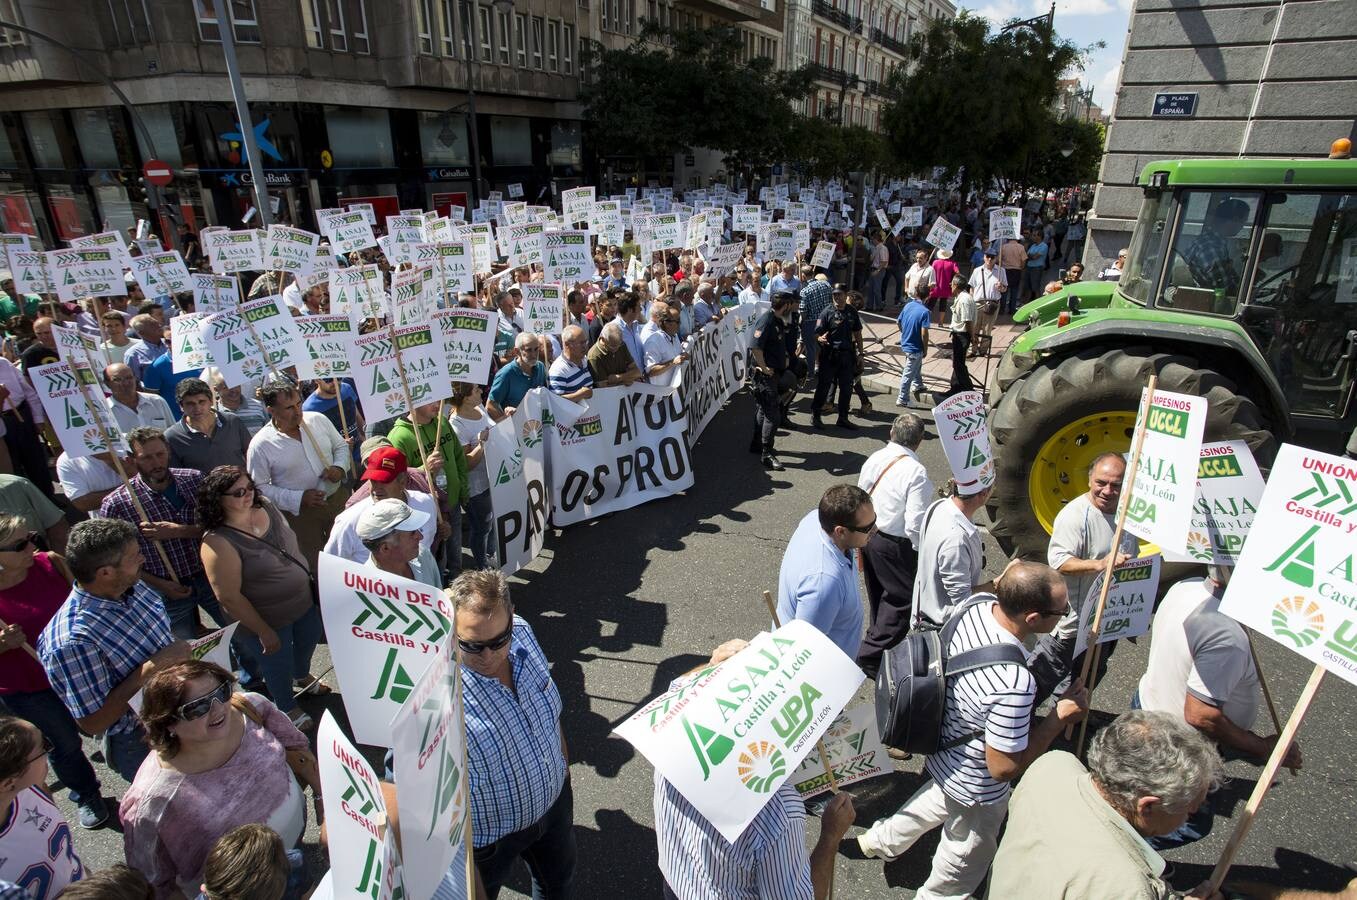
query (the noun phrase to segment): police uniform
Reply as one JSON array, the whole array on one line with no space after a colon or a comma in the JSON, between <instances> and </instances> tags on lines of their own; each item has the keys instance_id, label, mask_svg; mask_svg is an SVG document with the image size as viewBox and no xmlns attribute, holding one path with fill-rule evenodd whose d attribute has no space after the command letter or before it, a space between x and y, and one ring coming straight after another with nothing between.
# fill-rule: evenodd
<instances>
[{"instance_id":1,"label":"police uniform","mask_svg":"<svg viewBox=\"0 0 1357 900\"><path fill-rule=\"evenodd\" d=\"M754 434L750 444L750 450L768 456L773 453L776 430L781 420L780 393L785 390L784 381L789 374L788 367L790 356L787 349L787 336L791 332L787 324L770 309L760 316L755 325L753 348L762 352L765 365L774 372L771 377L756 371L752 372L752 391L755 402Z\"/></svg>"},{"instance_id":2,"label":"police uniform","mask_svg":"<svg viewBox=\"0 0 1357 900\"><path fill-rule=\"evenodd\" d=\"M838 424L848 423L848 412L857 365L855 336L861 332L862 326L856 309L845 303L843 307L831 306L822 312L816 324L815 332L817 339L821 336L827 337L827 345L822 344L818 356L817 384L812 406L814 423L820 425L820 411L825 402L832 385L838 386Z\"/></svg>"}]
</instances>

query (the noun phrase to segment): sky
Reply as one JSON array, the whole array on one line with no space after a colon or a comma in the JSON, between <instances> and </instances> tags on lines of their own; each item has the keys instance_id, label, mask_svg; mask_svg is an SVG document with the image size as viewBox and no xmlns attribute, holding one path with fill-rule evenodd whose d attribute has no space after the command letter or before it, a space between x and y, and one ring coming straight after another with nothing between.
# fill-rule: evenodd
<instances>
[{"instance_id":1,"label":"sky","mask_svg":"<svg viewBox=\"0 0 1357 900\"><path fill-rule=\"evenodd\" d=\"M1056 0L1055 29L1059 36L1082 48L1102 40L1106 46L1090 52L1085 70L1078 74L1085 88L1091 84L1094 89L1094 102L1110 115L1117 84L1132 4L1132 0ZM1050 8L1050 0L973 0L957 4L1000 25L1014 18L1024 19L1046 14Z\"/></svg>"}]
</instances>

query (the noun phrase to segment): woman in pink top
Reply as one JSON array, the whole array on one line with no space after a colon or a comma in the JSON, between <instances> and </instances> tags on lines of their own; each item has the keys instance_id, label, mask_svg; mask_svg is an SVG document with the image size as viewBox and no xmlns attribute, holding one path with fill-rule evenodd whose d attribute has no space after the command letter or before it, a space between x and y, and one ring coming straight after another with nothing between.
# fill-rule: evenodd
<instances>
[{"instance_id":1,"label":"woman in pink top","mask_svg":"<svg viewBox=\"0 0 1357 900\"><path fill-rule=\"evenodd\" d=\"M929 305L930 311L936 311L938 316L938 324L942 324L948 308L948 303L952 297L952 280L959 272L958 266L952 259L953 254L951 250L939 249L932 264L934 276L932 289L930 293Z\"/></svg>"},{"instance_id":2,"label":"woman in pink top","mask_svg":"<svg viewBox=\"0 0 1357 900\"><path fill-rule=\"evenodd\" d=\"M219 665L191 659L160 670L145 683L140 715L153 751L144 761L120 806L127 862L147 875L158 898L197 897L207 855L218 839L242 823L266 824L279 834L288 848L298 844L306 825L304 797L289 762L289 750L300 773L319 799L319 772L305 736L268 699L256 694L232 695L234 677Z\"/></svg>"}]
</instances>

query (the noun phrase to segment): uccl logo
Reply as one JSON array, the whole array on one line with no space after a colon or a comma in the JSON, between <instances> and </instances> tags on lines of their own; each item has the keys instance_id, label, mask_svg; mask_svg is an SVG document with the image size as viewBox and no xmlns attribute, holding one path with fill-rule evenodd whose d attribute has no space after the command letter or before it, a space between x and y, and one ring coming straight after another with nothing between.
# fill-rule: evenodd
<instances>
[{"instance_id":1,"label":"uccl logo","mask_svg":"<svg viewBox=\"0 0 1357 900\"><path fill-rule=\"evenodd\" d=\"M574 445L580 443L588 438L602 434L601 418L597 415L593 415L579 420L572 426L565 426L557 422L556 426L559 438L565 444Z\"/></svg>"},{"instance_id":2,"label":"uccl logo","mask_svg":"<svg viewBox=\"0 0 1357 900\"><path fill-rule=\"evenodd\" d=\"M1321 636L1324 628L1324 618L1322 612L1316 603L1302 596L1283 597L1274 607L1271 619L1272 631L1279 637L1287 639L1298 649L1310 646Z\"/></svg>"},{"instance_id":3,"label":"uccl logo","mask_svg":"<svg viewBox=\"0 0 1357 900\"><path fill-rule=\"evenodd\" d=\"M742 783L754 793L768 793L782 783L786 775L786 763L780 750L769 741L758 741L749 744L740 754L737 761L737 773Z\"/></svg>"}]
</instances>

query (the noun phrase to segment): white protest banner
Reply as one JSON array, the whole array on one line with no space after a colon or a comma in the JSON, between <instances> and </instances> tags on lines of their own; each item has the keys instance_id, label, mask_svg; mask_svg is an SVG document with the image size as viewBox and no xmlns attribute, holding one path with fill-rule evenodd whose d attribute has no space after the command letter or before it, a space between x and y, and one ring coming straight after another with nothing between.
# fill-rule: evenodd
<instances>
[{"instance_id":1,"label":"white protest banner","mask_svg":"<svg viewBox=\"0 0 1357 900\"><path fill-rule=\"evenodd\" d=\"M382 272L377 264L333 269L329 274L330 309L332 313L351 314L359 318L381 318L388 314L387 299Z\"/></svg>"},{"instance_id":2,"label":"white protest banner","mask_svg":"<svg viewBox=\"0 0 1357 900\"><path fill-rule=\"evenodd\" d=\"M497 216L502 226L527 223L529 216L526 202L518 201L501 203Z\"/></svg>"},{"instance_id":3,"label":"white protest banner","mask_svg":"<svg viewBox=\"0 0 1357 900\"><path fill-rule=\"evenodd\" d=\"M523 314L526 324L526 332L536 335L558 335L562 332L565 309L564 294L562 286L554 284L528 283L519 286L523 297Z\"/></svg>"},{"instance_id":4,"label":"white protest banner","mask_svg":"<svg viewBox=\"0 0 1357 900\"><path fill-rule=\"evenodd\" d=\"M264 268L269 271L288 271L295 275L308 274L314 268L316 251L320 236L312 232L277 224L271 224L267 230L263 246L263 258Z\"/></svg>"},{"instance_id":5,"label":"white protest banner","mask_svg":"<svg viewBox=\"0 0 1357 900\"><path fill-rule=\"evenodd\" d=\"M735 270L742 258L746 247L745 242L740 241L722 245L706 252L706 274L713 278L719 278Z\"/></svg>"},{"instance_id":6,"label":"white protest banner","mask_svg":"<svg viewBox=\"0 0 1357 900\"><path fill-rule=\"evenodd\" d=\"M320 242L315 249L312 268L309 272L295 274L294 277L299 291L304 292L321 283L328 283L330 272L338 268L338 264L328 243Z\"/></svg>"},{"instance_id":7,"label":"white protest banner","mask_svg":"<svg viewBox=\"0 0 1357 900\"><path fill-rule=\"evenodd\" d=\"M436 289L434 272L431 266L397 270L392 274L390 299L391 305L391 320L395 325L402 326L427 322L437 303L431 292Z\"/></svg>"},{"instance_id":8,"label":"white protest banner","mask_svg":"<svg viewBox=\"0 0 1357 900\"><path fill-rule=\"evenodd\" d=\"M395 851L392 831L389 827L385 799L376 773L346 737L330 712L325 711L317 732L317 752L323 804L331 812L326 823L331 869L329 875L333 897L347 899L362 897L372 900L398 900L405 895L399 858Z\"/></svg>"},{"instance_id":9,"label":"white protest banner","mask_svg":"<svg viewBox=\"0 0 1357 900\"><path fill-rule=\"evenodd\" d=\"M834 243L827 241L818 241L810 261L810 265L817 268L823 268L828 269L831 263L834 252Z\"/></svg>"},{"instance_id":10,"label":"white protest banner","mask_svg":"<svg viewBox=\"0 0 1357 900\"><path fill-rule=\"evenodd\" d=\"M563 220L573 226L589 220L595 200L595 190L594 185L567 189L561 192Z\"/></svg>"},{"instance_id":11,"label":"white protest banner","mask_svg":"<svg viewBox=\"0 0 1357 900\"><path fill-rule=\"evenodd\" d=\"M228 387L240 385L263 376L266 371L275 371L291 366L306 356L295 321L278 295L270 295L243 303L229 311L210 315L200 321L200 333L208 354L222 374Z\"/></svg>"},{"instance_id":12,"label":"white protest banner","mask_svg":"<svg viewBox=\"0 0 1357 900\"><path fill-rule=\"evenodd\" d=\"M745 649L720 664L687 677L629 717L614 730L650 760L658 772L730 842L734 842L816 744L865 678L855 664L813 625L797 619L772 632L758 634Z\"/></svg>"},{"instance_id":13,"label":"white protest banner","mask_svg":"<svg viewBox=\"0 0 1357 900\"><path fill-rule=\"evenodd\" d=\"M405 214L386 217L386 229L387 235L393 243L399 245L421 243L425 241L426 223L422 212L418 214Z\"/></svg>"},{"instance_id":14,"label":"white protest banner","mask_svg":"<svg viewBox=\"0 0 1357 900\"><path fill-rule=\"evenodd\" d=\"M894 767L879 737L874 708L870 702L860 702L842 712L827 729L821 744L832 766L836 783L841 787L895 771ZM791 775L791 781L803 798L809 798L830 789L831 784L818 748L813 748Z\"/></svg>"},{"instance_id":15,"label":"white protest banner","mask_svg":"<svg viewBox=\"0 0 1357 900\"><path fill-rule=\"evenodd\" d=\"M115 251L111 249L72 249L48 251L46 257L58 296L62 301L75 302L86 296L126 296L126 287L123 275L123 267Z\"/></svg>"},{"instance_id":16,"label":"white protest banner","mask_svg":"<svg viewBox=\"0 0 1357 900\"><path fill-rule=\"evenodd\" d=\"M1113 568L1113 583L1109 589L1101 621L1097 644L1142 635L1149 630L1160 578L1162 558L1158 553L1151 556L1131 559ZM1097 606L1103 583L1103 573L1100 570L1080 608L1079 628L1074 654L1075 659L1087 649L1092 617Z\"/></svg>"},{"instance_id":17,"label":"white protest banner","mask_svg":"<svg viewBox=\"0 0 1357 900\"><path fill-rule=\"evenodd\" d=\"M511 269L543 262L543 249L545 225L535 222L509 225L500 231L503 254L506 258Z\"/></svg>"},{"instance_id":18,"label":"white protest banner","mask_svg":"<svg viewBox=\"0 0 1357 900\"><path fill-rule=\"evenodd\" d=\"M451 631L452 607L442 592L423 583L380 570L375 567L321 552L316 566L321 611L346 710L356 741L376 746L392 747L391 721L413 691L417 679L438 656Z\"/></svg>"},{"instance_id":19,"label":"white protest banner","mask_svg":"<svg viewBox=\"0 0 1357 900\"><path fill-rule=\"evenodd\" d=\"M595 269L588 232L564 230L544 234L544 280L569 286L593 277Z\"/></svg>"},{"instance_id":20,"label":"white protest banner","mask_svg":"<svg viewBox=\"0 0 1357 900\"><path fill-rule=\"evenodd\" d=\"M376 246L377 242L371 222L363 210L353 209L346 212L333 214L319 218L319 226L330 242L334 254L346 255L354 251Z\"/></svg>"},{"instance_id":21,"label":"white protest banner","mask_svg":"<svg viewBox=\"0 0 1357 900\"><path fill-rule=\"evenodd\" d=\"M962 229L953 225L940 215L933 224L925 238L925 242L939 249L949 250L953 249Z\"/></svg>"},{"instance_id":22,"label":"white protest banner","mask_svg":"<svg viewBox=\"0 0 1357 900\"><path fill-rule=\"evenodd\" d=\"M545 453L545 432L556 425L552 405L545 400L546 388L535 388L527 393L513 414L492 427L486 444L486 466L491 485L491 498L502 571L507 575L530 563L541 550L550 509ZM568 403L563 405L572 416L584 408ZM568 418L564 424L573 424L574 418Z\"/></svg>"},{"instance_id":23,"label":"white protest banner","mask_svg":"<svg viewBox=\"0 0 1357 900\"><path fill-rule=\"evenodd\" d=\"M1166 550L1182 553L1186 551L1195 497L1196 474L1207 413L1207 400L1202 397L1156 390L1152 402L1147 403L1148 390L1142 389L1137 428L1143 423L1145 435L1134 483L1129 491L1123 491L1122 503L1127 504L1125 530Z\"/></svg>"},{"instance_id":24,"label":"white protest banner","mask_svg":"<svg viewBox=\"0 0 1357 900\"><path fill-rule=\"evenodd\" d=\"M55 284L46 253L41 251L12 250L8 254L16 291L21 294L39 294L55 292Z\"/></svg>"},{"instance_id":25,"label":"white protest banner","mask_svg":"<svg viewBox=\"0 0 1357 900\"><path fill-rule=\"evenodd\" d=\"M127 446L123 435L111 413L104 404L97 377L91 368L82 361L61 361L29 369L27 373L39 396L48 421L56 433L59 444L70 458L89 456L114 450L126 455Z\"/></svg>"},{"instance_id":26,"label":"white protest banner","mask_svg":"<svg viewBox=\"0 0 1357 900\"><path fill-rule=\"evenodd\" d=\"M440 282L433 285L438 297L447 299L450 305L454 302L459 292L475 292L475 280L471 242L463 238L450 238L436 243L418 243L413 245L410 261L417 266L430 266Z\"/></svg>"},{"instance_id":27,"label":"white protest banner","mask_svg":"<svg viewBox=\"0 0 1357 900\"><path fill-rule=\"evenodd\" d=\"M694 486L694 475L684 434L687 422L678 390L639 383L629 388L596 388L582 416L575 404L549 393L555 426L547 431L553 526L561 527L675 494ZM563 424L571 413L578 416L570 425Z\"/></svg>"},{"instance_id":28,"label":"white protest banner","mask_svg":"<svg viewBox=\"0 0 1357 900\"><path fill-rule=\"evenodd\" d=\"M152 254L145 254L132 258L131 270L136 280L148 297L169 295L193 290L194 283L179 251L173 250Z\"/></svg>"},{"instance_id":29,"label":"white protest banner","mask_svg":"<svg viewBox=\"0 0 1357 900\"><path fill-rule=\"evenodd\" d=\"M121 232L114 230L74 238L69 241L71 248L78 249L101 249L110 251L114 256L120 267L124 269L131 268L131 259L125 238Z\"/></svg>"},{"instance_id":30,"label":"white protest banner","mask_svg":"<svg viewBox=\"0 0 1357 900\"><path fill-rule=\"evenodd\" d=\"M409 898L432 897L448 873L464 887L456 896L465 896L466 865L464 831L470 804L459 665L453 654L453 640L447 638L391 722L404 882Z\"/></svg>"},{"instance_id":31,"label":"white protest banner","mask_svg":"<svg viewBox=\"0 0 1357 900\"><path fill-rule=\"evenodd\" d=\"M769 309L770 303L746 303L730 308L719 322L707 325L688 342L689 362L681 369L678 379L678 389L687 420L688 447L694 446L705 428L726 401L740 389L747 375L748 338L752 337L754 323L761 314Z\"/></svg>"},{"instance_id":32,"label":"white protest banner","mask_svg":"<svg viewBox=\"0 0 1357 900\"><path fill-rule=\"evenodd\" d=\"M921 227L923 223L923 216L924 208L921 206L911 206L909 207L902 207L900 219L896 226L899 226L899 222L903 222L906 227Z\"/></svg>"},{"instance_id":33,"label":"white protest banner","mask_svg":"<svg viewBox=\"0 0 1357 900\"><path fill-rule=\"evenodd\" d=\"M1264 488L1264 479L1247 444L1241 440L1202 444L1198 465L1196 489L1186 553L1164 552L1165 559L1175 562L1198 562L1230 566L1235 565L1252 525Z\"/></svg>"},{"instance_id":34,"label":"white protest banner","mask_svg":"<svg viewBox=\"0 0 1357 900\"><path fill-rule=\"evenodd\" d=\"M200 330L202 321L212 314L208 312L182 313L171 320L166 340L169 345L172 358L172 369L173 373L194 372L210 366L211 361L202 339Z\"/></svg>"},{"instance_id":35,"label":"white protest banner","mask_svg":"<svg viewBox=\"0 0 1357 900\"><path fill-rule=\"evenodd\" d=\"M1005 239L1022 240L1021 223L1023 213L1022 209L1015 207L1005 207L990 210L989 217L989 229L986 240L991 241L998 239Z\"/></svg>"},{"instance_id":36,"label":"white protest banner","mask_svg":"<svg viewBox=\"0 0 1357 900\"><path fill-rule=\"evenodd\" d=\"M1276 457L1260 501L1250 537L1246 540L1219 610L1349 682L1357 685L1357 541L1357 461L1284 443Z\"/></svg>"},{"instance_id":37,"label":"white protest banner","mask_svg":"<svg viewBox=\"0 0 1357 900\"><path fill-rule=\"evenodd\" d=\"M966 494L977 493L993 484L996 477L987 418L987 409L983 393L974 390L954 394L935 406L934 416L943 449L959 489Z\"/></svg>"},{"instance_id":38,"label":"white protest banner","mask_svg":"<svg viewBox=\"0 0 1357 900\"><path fill-rule=\"evenodd\" d=\"M624 226L620 202L613 200L608 201L596 201L593 205L589 223L589 227L597 239L600 246L622 244L624 237Z\"/></svg>"},{"instance_id":39,"label":"white protest banner","mask_svg":"<svg viewBox=\"0 0 1357 900\"><path fill-rule=\"evenodd\" d=\"M262 271L264 267L261 243L258 232L252 229L216 231L202 234L203 246L209 257L212 269L217 273L226 274L242 271Z\"/></svg>"},{"instance_id":40,"label":"white protest banner","mask_svg":"<svg viewBox=\"0 0 1357 900\"><path fill-rule=\"evenodd\" d=\"M450 381L483 384L488 382L499 318L499 312L492 310L457 307L437 310L433 317L442 336L442 348Z\"/></svg>"},{"instance_id":41,"label":"white protest banner","mask_svg":"<svg viewBox=\"0 0 1357 900\"><path fill-rule=\"evenodd\" d=\"M353 379L366 418L371 421L380 421L408 413L412 404L416 406L450 397L452 391L447 366L442 357L442 335L437 333L437 324L431 320L424 323L375 331L355 338L353 344L355 353Z\"/></svg>"},{"instance_id":42,"label":"white protest banner","mask_svg":"<svg viewBox=\"0 0 1357 900\"><path fill-rule=\"evenodd\" d=\"M296 322L305 352L302 358L296 361L297 377L304 380L341 378L348 377L353 373L352 364L353 342L358 335L353 320L346 314L323 314L298 317Z\"/></svg>"},{"instance_id":43,"label":"white protest banner","mask_svg":"<svg viewBox=\"0 0 1357 900\"><path fill-rule=\"evenodd\" d=\"M471 243L474 273L489 273L492 269L497 258L496 244L494 235L488 222L464 226L459 233Z\"/></svg>"},{"instance_id":44,"label":"white protest banner","mask_svg":"<svg viewBox=\"0 0 1357 900\"><path fill-rule=\"evenodd\" d=\"M240 300L240 294L236 275L220 275L196 272L191 274L191 288L193 292L195 311L207 313L222 312L233 309Z\"/></svg>"},{"instance_id":45,"label":"white protest banner","mask_svg":"<svg viewBox=\"0 0 1357 900\"><path fill-rule=\"evenodd\" d=\"M798 244L798 232L794 229L784 227L772 226L768 228L767 254L770 258L778 260L793 260L803 246Z\"/></svg>"}]
</instances>

